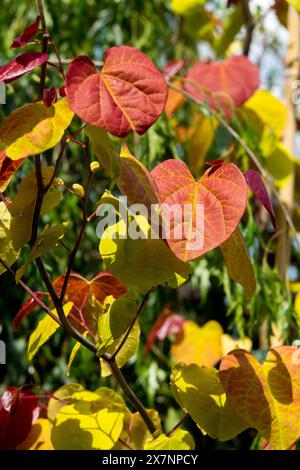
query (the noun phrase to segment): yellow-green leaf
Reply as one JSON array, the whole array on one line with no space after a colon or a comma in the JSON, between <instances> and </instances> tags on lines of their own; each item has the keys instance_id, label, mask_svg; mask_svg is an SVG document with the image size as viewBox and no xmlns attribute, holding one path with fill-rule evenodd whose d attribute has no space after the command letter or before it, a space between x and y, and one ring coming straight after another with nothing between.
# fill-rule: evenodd
<instances>
[{"instance_id":1,"label":"yellow-green leaf","mask_svg":"<svg viewBox=\"0 0 300 470\"><path fill-rule=\"evenodd\" d=\"M193 364L188 366L178 365L173 369L171 377L171 382L174 395L179 404L192 418L199 427L212 438L224 441L231 439L248 427L247 423L234 411L229 406L224 389L219 378L219 373L215 368L201 367Z\"/></svg>"},{"instance_id":2,"label":"yellow-green leaf","mask_svg":"<svg viewBox=\"0 0 300 470\"><path fill-rule=\"evenodd\" d=\"M40 320L36 328L30 336L28 346L28 359L32 360L40 348L59 328L59 324L53 320L50 316L46 314L42 320ZM63 307L65 315L66 317L72 309L73 303L71 302L67 302ZM58 317L57 313L55 309L53 309L52 312L56 317Z\"/></svg>"},{"instance_id":3,"label":"yellow-green leaf","mask_svg":"<svg viewBox=\"0 0 300 470\"><path fill-rule=\"evenodd\" d=\"M85 132L90 139L91 143L92 149L99 161L104 168L107 175L114 181L119 174L120 170L120 163L119 156L116 149L107 132L97 127L90 125L86 125Z\"/></svg>"},{"instance_id":4,"label":"yellow-green leaf","mask_svg":"<svg viewBox=\"0 0 300 470\"><path fill-rule=\"evenodd\" d=\"M113 273L126 287L140 293L145 294L153 287L160 285L168 285L175 288L187 280L191 272L189 264L181 261L172 253L163 240L159 239L151 238L151 228L146 218L142 216L136 216L129 220L128 228L133 232L142 234L145 238L140 238L134 239L126 235L127 231L126 222L122 219L118 223L107 228L102 236L99 247L100 253L109 271ZM117 238L119 235L128 237L126 238Z\"/></svg>"},{"instance_id":5,"label":"yellow-green leaf","mask_svg":"<svg viewBox=\"0 0 300 470\"><path fill-rule=\"evenodd\" d=\"M206 0L171 0L171 7L172 9L175 13L184 15L189 14L196 8L204 4Z\"/></svg>"},{"instance_id":6,"label":"yellow-green leaf","mask_svg":"<svg viewBox=\"0 0 300 470\"><path fill-rule=\"evenodd\" d=\"M1 201L0 204L0 257L4 260L6 264L10 266L18 259L19 253L19 249L15 248L15 244L13 242L11 234L11 216L10 212L7 208L5 203ZM0 263L0 276L7 269Z\"/></svg>"},{"instance_id":7,"label":"yellow-green leaf","mask_svg":"<svg viewBox=\"0 0 300 470\"><path fill-rule=\"evenodd\" d=\"M252 97L243 105L247 109L251 109L262 121L266 125L272 127L278 137L282 136L287 122L287 109L282 102L272 95L269 91L265 90L257 90Z\"/></svg>"},{"instance_id":8,"label":"yellow-green leaf","mask_svg":"<svg viewBox=\"0 0 300 470\"><path fill-rule=\"evenodd\" d=\"M167 436L166 434L162 434L155 439L152 437L147 439L145 443L144 449L147 450L194 450L195 446L193 438L190 433L184 430L178 429L173 432L171 436Z\"/></svg>"},{"instance_id":9,"label":"yellow-green leaf","mask_svg":"<svg viewBox=\"0 0 300 470\"><path fill-rule=\"evenodd\" d=\"M33 169L26 178L21 181L18 192L12 202L9 206L9 210L13 218L11 222L13 242L16 248L21 248L24 244L28 242L31 236L33 214L38 191L37 186L35 169ZM61 201L61 192L53 185L44 196L43 202L41 210L41 214L45 214L55 207ZM50 181L55 167L42 167L42 177L43 185L47 186Z\"/></svg>"},{"instance_id":10,"label":"yellow-green leaf","mask_svg":"<svg viewBox=\"0 0 300 470\"><path fill-rule=\"evenodd\" d=\"M238 226L237 228L230 237L220 246L229 275L235 281L242 285L244 289L246 299L249 300L254 295L256 288L256 278L252 262L243 236Z\"/></svg>"},{"instance_id":11,"label":"yellow-green leaf","mask_svg":"<svg viewBox=\"0 0 300 470\"><path fill-rule=\"evenodd\" d=\"M116 362L119 368L123 367L136 353L138 348L140 337L140 327L138 322L136 321L125 343L118 354L116 356ZM109 353L112 354L116 351L123 338L123 335L121 338L115 340L104 349ZM109 368L103 359L100 359L101 369L101 377L110 376L111 372Z\"/></svg>"},{"instance_id":12,"label":"yellow-green leaf","mask_svg":"<svg viewBox=\"0 0 300 470\"><path fill-rule=\"evenodd\" d=\"M48 108L41 102L28 104L12 112L10 116L5 119L0 130L0 145L6 149L7 156L13 160L17 160L23 158L43 152L53 147L59 142L63 135L65 130L70 124L74 114L70 108L66 98L63 98Z\"/></svg>"},{"instance_id":13,"label":"yellow-green leaf","mask_svg":"<svg viewBox=\"0 0 300 470\"><path fill-rule=\"evenodd\" d=\"M278 143L275 149L265 160L265 167L269 172L275 180L277 185L281 187L285 185L289 180L294 170L294 161L293 157L288 150L282 143Z\"/></svg>"},{"instance_id":14,"label":"yellow-green leaf","mask_svg":"<svg viewBox=\"0 0 300 470\"><path fill-rule=\"evenodd\" d=\"M138 307L136 295L131 291L127 292L117 299L112 298L109 305L107 312L106 312L99 316L98 325L98 331L101 342L98 352L102 353L107 350L107 347L112 344L115 340L120 338L126 331L136 314Z\"/></svg>"},{"instance_id":15,"label":"yellow-green leaf","mask_svg":"<svg viewBox=\"0 0 300 470\"><path fill-rule=\"evenodd\" d=\"M213 141L215 134L216 129L218 125L215 118L209 118L205 115L201 115L195 131L191 139L189 147L189 151L188 156L190 169L196 174L198 173L201 168L204 164L206 155Z\"/></svg>"},{"instance_id":16,"label":"yellow-green leaf","mask_svg":"<svg viewBox=\"0 0 300 470\"><path fill-rule=\"evenodd\" d=\"M19 282L20 278L24 275L30 263L48 251L54 250L58 244L59 240L63 237L66 230L70 224L66 222L66 223L59 224L52 227L46 226L39 236L34 245L23 266L17 270L16 277L16 282Z\"/></svg>"}]
</instances>

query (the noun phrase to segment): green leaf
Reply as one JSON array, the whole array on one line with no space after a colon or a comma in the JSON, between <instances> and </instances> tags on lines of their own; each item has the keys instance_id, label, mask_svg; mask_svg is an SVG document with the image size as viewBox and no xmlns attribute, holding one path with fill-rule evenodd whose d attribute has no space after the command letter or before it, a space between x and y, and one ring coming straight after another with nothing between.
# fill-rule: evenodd
<instances>
[{"instance_id":1,"label":"green leaf","mask_svg":"<svg viewBox=\"0 0 300 470\"><path fill-rule=\"evenodd\" d=\"M18 258L20 250L16 248L13 242L11 234L11 215L5 203L1 201L0 204L0 257L5 261L7 265L11 266ZM7 270L0 262L0 275Z\"/></svg>"},{"instance_id":2,"label":"green leaf","mask_svg":"<svg viewBox=\"0 0 300 470\"><path fill-rule=\"evenodd\" d=\"M32 360L40 348L58 329L61 326L53 320L47 313L44 318L39 322L36 328L30 336L28 346L28 359ZM67 302L63 307L65 315L66 316L69 314L72 308L73 304L72 302ZM56 317L58 317L56 309L52 310L52 312Z\"/></svg>"},{"instance_id":3,"label":"green leaf","mask_svg":"<svg viewBox=\"0 0 300 470\"><path fill-rule=\"evenodd\" d=\"M100 315L98 322L98 331L101 342L98 352L100 355L107 350L107 347L113 343L115 339L119 339L126 331L129 326L136 315L138 307L137 297L134 293L129 291L117 299L114 299L111 295L105 300L109 304L107 312ZM105 303L103 307L105 311Z\"/></svg>"},{"instance_id":4,"label":"green leaf","mask_svg":"<svg viewBox=\"0 0 300 470\"><path fill-rule=\"evenodd\" d=\"M188 263L183 262L176 257L170 250L164 241L160 239L151 238L151 228L144 216L135 216L129 220L129 228L141 234L144 238L133 239L129 237L125 238L116 238L120 235L126 235L127 231L126 222L122 219L116 224L111 226L106 229L101 239L99 247L100 253L109 271L113 273L126 287L140 293L145 294L152 288L158 285L168 285L175 288L187 280L191 272L191 268Z\"/></svg>"},{"instance_id":5,"label":"green leaf","mask_svg":"<svg viewBox=\"0 0 300 470\"><path fill-rule=\"evenodd\" d=\"M222 33L215 42L215 51L218 57L224 56L226 51L233 41L245 22L242 5L238 4L231 13L226 19L224 23Z\"/></svg>"},{"instance_id":6,"label":"green leaf","mask_svg":"<svg viewBox=\"0 0 300 470\"><path fill-rule=\"evenodd\" d=\"M119 156L113 143L109 137L108 133L102 129L91 125L86 125L85 131L91 142L92 150L105 170L107 175L114 181L120 173L120 165Z\"/></svg>"},{"instance_id":7,"label":"green leaf","mask_svg":"<svg viewBox=\"0 0 300 470\"><path fill-rule=\"evenodd\" d=\"M226 441L231 439L248 427L247 423L233 410L229 406L224 389L220 381L218 370L204 366L200 367L194 364L188 366L178 365L173 369L171 377L172 390L176 400L185 412L189 413L192 418L202 431L206 433L214 439L218 439L221 441Z\"/></svg>"},{"instance_id":8,"label":"green leaf","mask_svg":"<svg viewBox=\"0 0 300 470\"><path fill-rule=\"evenodd\" d=\"M245 291L246 300L249 300L254 295L256 288L256 278L252 262L243 236L238 226L233 234L220 246L229 275L235 281L242 285Z\"/></svg>"},{"instance_id":9,"label":"green leaf","mask_svg":"<svg viewBox=\"0 0 300 470\"><path fill-rule=\"evenodd\" d=\"M293 157L288 150L283 144L279 143L275 149L265 160L265 167L271 175L275 180L277 185L281 187L285 185L289 180L294 170L294 166L295 162Z\"/></svg>"},{"instance_id":10,"label":"green leaf","mask_svg":"<svg viewBox=\"0 0 300 470\"><path fill-rule=\"evenodd\" d=\"M66 222L52 227L46 226L36 241L30 253L27 258L25 263L22 267L17 270L16 277L16 282L20 282L19 281L26 271L30 263L41 256L45 253L53 250L57 247L59 240L63 237L66 230L69 227L70 223Z\"/></svg>"},{"instance_id":11,"label":"green leaf","mask_svg":"<svg viewBox=\"0 0 300 470\"><path fill-rule=\"evenodd\" d=\"M25 179L22 180L17 194L12 202L9 206L9 210L13 218L11 224L13 242L16 248L20 248L28 242L31 236L32 222L38 189L37 190L36 175L34 168ZM41 214L45 214L55 207L61 201L61 192L52 186L49 191L45 194L41 210ZM55 167L42 167L42 175L43 185L46 186L50 181Z\"/></svg>"},{"instance_id":12,"label":"green leaf","mask_svg":"<svg viewBox=\"0 0 300 470\"><path fill-rule=\"evenodd\" d=\"M195 447L194 441L190 433L184 430L178 429L172 433L170 437L164 434L162 434L155 439L152 437L147 439L144 448L146 450L193 450Z\"/></svg>"},{"instance_id":13,"label":"green leaf","mask_svg":"<svg viewBox=\"0 0 300 470\"><path fill-rule=\"evenodd\" d=\"M116 362L119 368L123 367L137 352L138 347L140 338L140 327L138 322L136 321L125 343L118 354L116 356ZM123 338L123 336L120 338L115 340L110 344L105 349L107 353L113 354L116 350L120 344ZM106 377L112 374L104 360L100 358L101 370L101 377Z\"/></svg>"}]
</instances>

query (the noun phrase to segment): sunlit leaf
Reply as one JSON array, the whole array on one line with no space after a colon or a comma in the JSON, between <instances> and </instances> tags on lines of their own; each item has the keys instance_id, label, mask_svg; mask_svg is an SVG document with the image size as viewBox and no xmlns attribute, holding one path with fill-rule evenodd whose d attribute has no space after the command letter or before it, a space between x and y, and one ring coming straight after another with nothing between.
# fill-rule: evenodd
<instances>
[{"instance_id":1,"label":"sunlit leaf","mask_svg":"<svg viewBox=\"0 0 300 470\"><path fill-rule=\"evenodd\" d=\"M43 319L39 321L38 325L30 336L28 346L28 359L32 360L40 348L59 328L59 324L52 319L47 313ZM72 303L68 301L63 307L64 312L66 317L69 314L72 308ZM52 310L52 312L57 318L58 316L56 310Z\"/></svg>"},{"instance_id":2,"label":"sunlit leaf","mask_svg":"<svg viewBox=\"0 0 300 470\"><path fill-rule=\"evenodd\" d=\"M123 238L116 238L114 234L126 234L126 222L122 220L116 224L111 226L106 229L101 239L99 248L100 254L109 270L128 288L130 288L140 293L145 294L153 287L166 284L172 287L176 287L184 282L189 276L191 269L188 264L183 262L176 258L166 245L163 240L155 238L151 238L151 228L144 216L136 216L130 222L132 228L147 238L132 239L131 237Z\"/></svg>"},{"instance_id":3,"label":"sunlit leaf","mask_svg":"<svg viewBox=\"0 0 300 470\"><path fill-rule=\"evenodd\" d=\"M151 438L147 438L144 448L146 450L194 450L195 446L193 438L191 434L184 430L178 429L173 432L171 436L167 436L166 434L162 434L155 439Z\"/></svg>"},{"instance_id":4,"label":"sunlit leaf","mask_svg":"<svg viewBox=\"0 0 300 470\"><path fill-rule=\"evenodd\" d=\"M17 450L54 450L50 437L51 435L51 426L50 421L44 418L39 418L33 425L29 434L25 440L21 444L17 446Z\"/></svg>"},{"instance_id":5,"label":"sunlit leaf","mask_svg":"<svg viewBox=\"0 0 300 470\"><path fill-rule=\"evenodd\" d=\"M199 327L193 320L186 320L183 324L181 333L178 334L175 341L171 346L171 352L173 357L177 363L183 363L187 365L195 363L194 364L210 366L214 366L222 357L222 338L223 330L220 324L213 320L206 323L203 327Z\"/></svg>"},{"instance_id":6,"label":"sunlit leaf","mask_svg":"<svg viewBox=\"0 0 300 470\"><path fill-rule=\"evenodd\" d=\"M229 238L236 228L245 210L247 201L247 186L244 176L236 166L230 163L221 166L212 171L208 169L200 179L196 181L185 164L179 160L167 160L155 167L151 174L155 182L160 200L164 205L162 213L167 235L168 244L175 255L180 259L184 261L192 260L199 257L208 251L218 246ZM174 210L169 214L173 205ZM179 228L181 233L177 232Z\"/></svg>"},{"instance_id":7,"label":"sunlit leaf","mask_svg":"<svg viewBox=\"0 0 300 470\"><path fill-rule=\"evenodd\" d=\"M25 74L30 72L41 65L46 62L48 58L48 54L35 51L26 52L18 56L12 60L8 63L0 67L0 81L7 83L11 82L17 79Z\"/></svg>"},{"instance_id":8,"label":"sunlit leaf","mask_svg":"<svg viewBox=\"0 0 300 470\"><path fill-rule=\"evenodd\" d=\"M167 86L161 74L149 58L137 49L126 46L108 48L104 56L104 63L100 74L91 60L86 56L79 56L74 59L69 66L66 78L66 94L71 107L78 116L89 124L106 130L116 136L123 137L132 131L142 134L156 121L163 111L167 96Z\"/></svg>"},{"instance_id":9,"label":"sunlit leaf","mask_svg":"<svg viewBox=\"0 0 300 470\"><path fill-rule=\"evenodd\" d=\"M240 284L244 289L246 299L249 300L254 295L256 288L256 278L253 266L245 240L238 226L231 236L220 247L229 275L232 279Z\"/></svg>"},{"instance_id":10,"label":"sunlit leaf","mask_svg":"<svg viewBox=\"0 0 300 470\"><path fill-rule=\"evenodd\" d=\"M280 100L275 97L267 90L257 90L254 94L244 105L245 109L250 109L255 115L259 117L264 124L273 128L275 132L278 137L282 136L284 130L287 123L287 109Z\"/></svg>"},{"instance_id":11,"label":"sunlit leaf","mask_svg":"<svg viewBox=\"0 0 300 470\"><path fill-rule=\"evenodd\" d=\"M6 264L10 266L18 259L19 253L19 248L15 244L12 239L11 221L12 221L10 212L2 200L0 203L0 257L4 260ZM7 269L0 263L0 276Z\"/></svg>"},{"instance_id":12,"label":"sunlit leaf","mask_svg":"<svg viewBox=\"0 0 300 470\"><path fill-rule=\"evenodd\" d=\"M300 437L300 399L299 348L290 346L280 346L271 350L268 354L265 362L262 366L253 355L243 350L234 350L223 359L220 368L220 378L225 390L230 406L247 422L249 426L258 430L276 450L286 450Z\"/></svg>"},{"instance_id":13,"label":"sunlit leaf","mask_svg":"<svg viewBox=\"0 0 300 470\"><path fill-rule=\"evenodd\" d=\"M0 192L4 192L14 174L23 163L25 161L22 159L14 161L7 157L5 150L1 150L3 151L0 151Z\"/></svg>"},{"instance_id":14,"label":"sunlit leaf","mask_svg":"<svg viewBox=\"0 0 300 470\"><path fill-rule=\"evenodd\" d=\"M113 143L110 139L108 134L104 130L94 126L86 125L85 131L91 142L92 149L99 161L103 166L105 170L107 175L113 180L119 175L120 169L120 165L119 156L117 151Z\"/></svg>"},{"instance_id":15,"label":"sunlit leaf","mask_svg":"<svg viewBox=\"0 0 300 470\"><path fill-rule=\"evenodd\" d=\"M74 114L70 108L66 98L63 98L53 105L46 107L43 102L33 103L22 106L11 113L8 117L4 119L0 132L0 145L6 149L6 153L9 158L13 160L17 160L43 152L53 147L59 142L63 135L65 130L71 122Z\"/></svg>"},{"instance_id":16,"label":"sunlit leaf","mask_svg":"<svg viewBox=\"0 0 300 470\"><path fill-rule=\"evenodd\" d=\"M248 427L247 423L230 407L223 387L219 378L219 372L215 369L192 364L188 366L177 365L172 372L171 381L173 392L176 399L185 412L189 413L191 417L202 430L214 439L218 439L223 442L231 439Z\"/></svg>"}]
</instances>

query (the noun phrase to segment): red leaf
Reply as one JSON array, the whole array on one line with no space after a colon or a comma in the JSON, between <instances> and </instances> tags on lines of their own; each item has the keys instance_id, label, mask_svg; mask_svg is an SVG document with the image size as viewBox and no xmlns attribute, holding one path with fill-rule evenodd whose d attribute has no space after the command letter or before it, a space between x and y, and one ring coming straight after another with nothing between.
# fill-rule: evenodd
<instances>
[{"instance_id":1,"label":"red leaf","mask_svg":"<svg viewBox=\"0 0 300 470\"><path fill-rule=\"evenodd\" d=\"M39 397L29 390L24 391L14 387L7 387L3 394L0 397L0 450L14 450L18 444L25 440L31 429L33 423L38 416L39 408Z\"/></svg>"},{"instance_id":2,"label":"red leaf","mask_svg":"<svg viewBox=\"0 0 300 470\"><path fill-rule=\"evenodd\" d=\"M15 330L18 330L20 326L22 321L36 308L40 305L31 297L23 304L23 305L13 320L13 326ZM48 294L45 292L34 292L34 293L39 300L43 300L44 296Z\"/></svg>"},{"instance_id":3,"label":"red leaf","mask_svg":"<svg viewBox=\"0 0 300 470\"><path fill-rule=\"evenodd\" d=\"M11 178L17 169L21 166L24 161L24 159L15 160L11 160L6 154L5 150L1 150L3 151L0 151L0 191L3 192L6 188Z\"/></svg>"},{"instance_id":4,"label":"red leaf","mask_svg":"<svg viewBox=\"0 0 300 470\"><path fill-rule=\"evenodd\" d=\"M35 35L37 32L39 27L40 17L41 16L37 16L34 22L27 27L20 36L16 37L12 44L11 48L22 47L23 47L27 45Z\"/></svg>"},{"instance_id":5,"label":"red leaf","mask_svg":"<svg viewBox=\"0 0 300 470\"><path fill-rule=\"evenodd\" d=\"M188 71L184 85L185 90L198 100L205 101L214 109L221 109L227 116L231 115L233 106L240 107L255 91L259 85L259 70L257 66L249 61L247 57L243 56L235 56L220 62L196 62Z\"/></svg>"},{"instance_id":6,"label":"red leaf","mask_svg":"<svg viewBox=\"0 0 300 470\"><path fill-rule=\"evenodd\" d=\"M162 214L167 241L174 254L183 261L187 261L198 258L210 250L220 245L231 236L238 224L245 210L247 202L247 186L244 176L234 164L228 163L215 168L209 168L199 180L195 181L188 168L182 161L173 159L165 161L154 168L151 173L158 192L159 199L162 204Z\"/></svg>"},{"instance_id":7,"label":"red leaf","mask_svg":"<svg viewBox=\"0 0 300 470\"><path fill-rule=\"evenodd\" d=\"M66 95L65 86L61 86L59 89L59 94L61 97L65 97Z\"/></svg>"},{"instance_id":8,"label":"red leaf","mask_svg":"<svg viewBox=\"0 0 300 470\"><path fill-rule=\"evenodd\" d=\"M152 348L154 343L158 340L164 340L167 336L171 335L175 335L181 332L185 318L172 312L169 307L165 307L160 315L154 324L149 334L145 347L145 355L147 355Z\"/></svg>"},{"instance_id":9,"label":"red leaf","mask_svg":"<svg viewBox=\"0 0 300 470\"><path fill-rule=\"evenodd\" d=\"M72 109L79 117L88 123L97 127L102 128L116 136L123 137L133 131L142 134L152 125L163 112L167 96L167 86L159 71L148 57L133 47L122 46L110 48L105 54L103 68L99 74L92 61L86 56L79 56L74 59L69 66L66 78L66 94Z\"/></svg>"},{"instance_id":10,"label":"red leaf","mask_svg":"<svg viewBox=\"0 0 300 470\"><path fill-rule=\"evenodd\" d=\"M271 218L272 223L275 230L277 225L275 215L270 198L269 197L268 193L262 178L259 172L253 169L248 169L245 173L246 180L254 195L263 205L269 213Z\"/></svg>"},{"instance_id":11,"label":"red leaf","mask_svg":"<svg viewBox=\"0 0 300 470\"><path fill-rule=\"evenodd\" d=\"M36 52L27 52L18 56L14 59L0 68L0 82L8 83L17 79L23 75L30 72L47 61L48 55L44 53Z\"/></svg>"},{"instance_id":12,"label":"red leaf","mask_svg":"<svg viewBox=\"0 0 300 470\"><path fill-rule=\"evenodd\" d=\"M57 101L57 93L55 87L52 87L49 89L44 90L43 100L46 107L49 107Z\"/></svg>"},{"instance_id":13,"label":"red leaf","mask_svg":"<svg viewBox=\"0 0 300 470\"><path fill-rule=\"evenodd\" d=\"M93 311L88 301L94 296L96 300L102 303L107 296L112 295L117 298L126 292L126 288L108 271L104 271L89 281L77 273L72 273L69 280L66 295L69 301L73 302L74 305L69 316L70 321L75 320L76 327L85 326L85 325L94 331L95 327L95 320L92 315ZM54 282L54 286L57 293L60 295L65 276L63 275L57 278Z\"/></svg>"},{"instance_id":14,"label":"red leaf","mask_svg":"<svg viewBox=\"0 0 300 470\"><path fill-rule=\"evenodd\" d=\"M183 60L173 60L169 62L168 63L163 69L162 72L166 80L170 80L172 78L182 69L186 62Z\"/></svg>"}]
</instances>

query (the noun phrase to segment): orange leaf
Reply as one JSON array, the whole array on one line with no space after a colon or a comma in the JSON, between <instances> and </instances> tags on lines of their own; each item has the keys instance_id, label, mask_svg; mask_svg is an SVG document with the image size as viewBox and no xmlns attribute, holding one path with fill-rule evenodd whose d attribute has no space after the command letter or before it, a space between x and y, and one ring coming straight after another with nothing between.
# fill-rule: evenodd
<instances>
[{"instance_id":1,"label":"orange leaf","mask_svg":"<svg viewBox=\"0 0 300 470\"><path fill-rule=\"evenodd\" d=\"M300 352L297 347L289 346L280 346L271 350L268 354L264 364L260 364L252 354L241 349L233 351L223 358L220 368L220 378L228 398L230 406L237 411L244 420L252 427L258 430L275 450L287 450L300 436Z\"/></svg>"},{"instance_id":2,"label":"orange leaf","mask_svg":"<svg viewBox=\"0 0 300 470\"><path fill-rule=\"evenodd\" d=\"M245 210L247 201L247 186L244 176L234 164L228 163L216 168L208 169L198 181L194 179L187 166L180 160L168 160L155 167L151 173L158 191L160 202L164 204L162 212L166 233L166 238L171 249L178 258L184 261L188 261L199 257L208 251L218 246L230 237L236 228ZM170 213L172 206L174 210Z\"/></svg>"},{"instance_id":3,"label":"orange leaf","mask_svg":"<svg viewBox=\"0 0 300 470\"><path fill-rule=\"evenodd\" d=\"M105 270L89 281L77 273L73 272L70 277L66 294L68 300L72 302L73 306L69 317L71 321L75 321L76 327L81 326L84 330L85 325L93 331L95 330L96 324L96 319L92 317L92 311L89 300L93 297L102 304L107 296L111 295L117 298L126 292L126 288L110 273ZM65 276L61 275L54 282L55 291L60 295Z\"/></svg>"}]
</instances>

